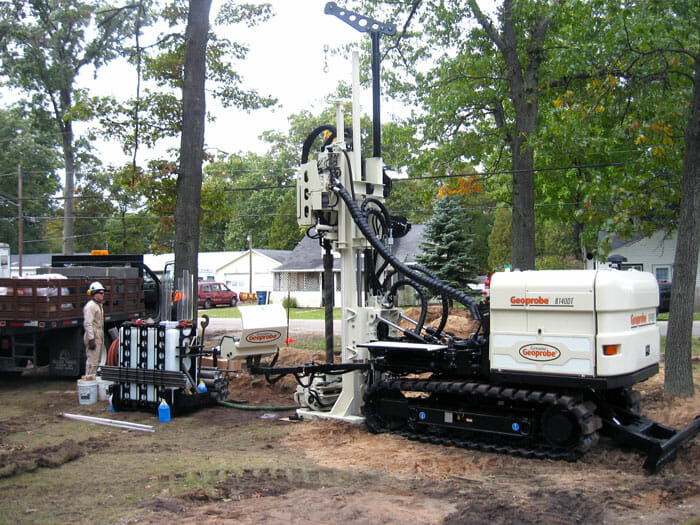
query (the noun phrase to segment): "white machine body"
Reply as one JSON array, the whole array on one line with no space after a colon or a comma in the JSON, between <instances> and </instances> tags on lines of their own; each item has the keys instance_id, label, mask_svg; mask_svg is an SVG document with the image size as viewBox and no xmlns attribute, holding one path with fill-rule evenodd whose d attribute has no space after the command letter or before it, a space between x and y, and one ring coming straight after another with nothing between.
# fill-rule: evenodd
<instances>
[{"instance_id":1,"label":"white machine body","mask_svg":"<svg viewBox=\"0 0 700 525\"><path fill-rule=\"evenodd\" d=\"M658 363L660 355L660 337L656 319L658 300L658 285L653 275L648 272L607 270L569 270L500 272L493 275L491 282L491 300L489 355L491 371L565 375L595 378L621 376L633 373Z\"/></svg>"},{"instance_id":2,"label":"white machine body","mask_svg":"<svg viewBox=\"0 0 700 525\"><path fill-rule=\"evenodd\" d=\"M239 338L234 338L230 336L224 336L220 343L221 356L228 359L235 359L275 354L279 346L284 343L287 337L287 322L285 308L279 304L268 304L266 305L238 306L241 315L242 325L242 330Z\"/></svg>"}]
</instances>

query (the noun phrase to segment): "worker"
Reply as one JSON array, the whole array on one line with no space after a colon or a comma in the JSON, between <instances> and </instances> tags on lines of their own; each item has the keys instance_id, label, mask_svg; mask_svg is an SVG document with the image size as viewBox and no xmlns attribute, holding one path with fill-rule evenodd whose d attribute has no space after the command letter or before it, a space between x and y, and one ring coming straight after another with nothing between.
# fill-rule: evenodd
<instances>
[{"instance_id":1,"label":"worker","mask_svg":"<svg viewBox=\"0 0 700 525\"><path fill-rule=\"evenodd\" d=\"M98 282L94 282L90 284L87 292L90 299L84 306L83 312L84 341L86 352L86 370L85 375L89 377L95 377L102 356L105 352L104 339L104 316L102 303L104 299L105 291L104 287Z\"/></svg>"}]
</instances>

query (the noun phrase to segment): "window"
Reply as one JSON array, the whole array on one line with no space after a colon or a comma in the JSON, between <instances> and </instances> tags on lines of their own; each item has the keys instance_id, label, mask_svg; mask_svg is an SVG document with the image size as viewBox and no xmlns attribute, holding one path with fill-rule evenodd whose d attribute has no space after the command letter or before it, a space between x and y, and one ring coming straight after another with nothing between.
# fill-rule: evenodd
<instances>
[{"instance_id":1,"label":"window","mask_svg":"<svg viewBox=\"0 0 700 525\"><path fill-rule=\"evenodd\" d=\"M658 281L671 281L671 269L669 265L654 265L654 273Z\"/></svg>"},{"instance_id":2,"label":"window","mask_svg":"<svg viewBox=\"0 0 700 525\"><path fill-rule=\"evenodd\" d=\"M291 272L287 273L275 273L275 276L273 288L276 291L320 291L320 274L316 272Z\"/></svg>"}]
</instances>

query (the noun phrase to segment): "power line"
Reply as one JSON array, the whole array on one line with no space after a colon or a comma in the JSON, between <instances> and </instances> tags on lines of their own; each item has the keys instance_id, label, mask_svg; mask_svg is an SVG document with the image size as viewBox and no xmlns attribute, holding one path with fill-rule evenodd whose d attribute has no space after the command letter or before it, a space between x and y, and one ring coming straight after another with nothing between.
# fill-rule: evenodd
<instances>
[{"instance_id":1,"label":"power line","mask_svg":"<svg viewBox=\"0 0 700 525\"><path fill-rule=\"evenodd\" d=\"M473 177L484 178L496 175L513 174L532 172L541 173L573 170L574 169L593 169L640 164L639 159L626 161L601 163L580 164L558 167L534 168L530 170L500 170L465 173L417 176L399 179L392 179L392 183L397 183L421 180L448 179L452 178ZM287 189L296 188L295 184L290 185L265 185L236 188L224 188L223 191L230 192L237 192ZM95 199L114 200L108 196L100 195L74 195L74 200L88 200ZM289 175L284 172L275 172L263 169L233 170L231 172L270 173L275 173L283 175ZM64 200L65 196L50 196L48 197L27 197L22 199L27 201L38 200ZM16 174L7 174L7 176L16 176Z\"/></svg>"},{"instance_id":2,"label":"power line","mask_svg":"<svg viewBox=\"0 0 700 525\"><path fill-rule=\"evenodd\" d=\"M115 233L121 233L125 231L124 227L118 229L106 230L87 234L75 235L68 237L60 237L46 238L31 240L27 240L23 241L23 244L43 242L58 241L62 241L63 239L70 238L74 239L97 236L102 236ZM128 231L137 229L137 227L129 227L125 229Z\"/></svg>"},{"instance_id":3,"label":"power line","mask_svg":"<svg viewBox=\"0 0 700 525\"><path fill-rule=\"evenodd\" d=\"M640 164L642 161L633 160L628 161L586 164L557 167L534 168L530 170L518 169L520 170L501 170L478 172L450 174L418 176L398 179L392 179L392 183L408 182L418 180L444 179L470 177L486 178L494 175L513 174L532 172L545 172L566 171L576 169L589 169L624 166L630 164ZM297 185L278 185L264 186L260 186L237 188L226 188L222 191L232 192L255 191L273 189L286 189L295 188Z\"/></svg>"},{"instance_id":4,"label":"power line","mask_svg":"<svg viewBox=\"0 0 700 525\"><path fill-rule=\"evenodd\" d=\"M488 177L494 175L536 172L566 171L576 169L588 169L608 167L617 167L629 164L639 164L641 161L623 161L621 162L575 165L560 167L551 167L527 169L478 172L455 174L438 175L430 176L418 176L405 179L394 179L393 182L399 182L415 180L438 179L444 178L467 177Z\"/></svg>"}]
</instances>

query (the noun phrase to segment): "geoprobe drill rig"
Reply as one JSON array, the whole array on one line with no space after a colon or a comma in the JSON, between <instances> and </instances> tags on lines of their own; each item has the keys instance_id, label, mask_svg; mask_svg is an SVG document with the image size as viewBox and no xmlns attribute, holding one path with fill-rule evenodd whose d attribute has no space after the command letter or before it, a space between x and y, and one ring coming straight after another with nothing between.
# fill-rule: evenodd
<instances>
[{"instance_id":1,"label":"geoprobe drill rig","mask_svg":"<svg viewBox=\"0 0 700 525\"><path fill-rule=\"evenodd\" d=\"M394 432L411 439L529 457L574 460L596 444L601 432L648 455L644 467L652 472L674 457L679 447L700 431L700 417L680 431L651 421L640 415L640 395L630 387L658 373L660 338L656 320L658 290L655 278L647 272L607 270L500 272L491 277L489 302L476 303L469 295L446 285L422 268L408 266L391 254L392 239L411 228L404 220L390 215L383 202L389 188L378 146L378 99L374 99L374 158L361 158L358 99L359 76L358 55L353 55L353 87L352 144L346 145L342 104L337 105L336 127L317 128L304 143L301 166L297 174L297 220L340 254L342 283L342 364L308 364L291 368L253 367L252 372L264 374L272 381L292 372L301 385L296 396L300 415L363 422L373 432ZM449 300L462 304L481 325L469 338L459 338L445 331ZM362 31L373 33L373 64L377 53L378 32L390 33L393 28L327 4L326 10ZM422 312L409 331L399 326L403 311L396 307L399 288L413 288L421 300ZM437 329L424 326L428 300L432 295L441 298L443 317ZM327 139L315 159L309 156L313 142L324 131L330 131L336 140ZM359 285L364 265L364 286Z\"/></svg>"}]
</instances>

